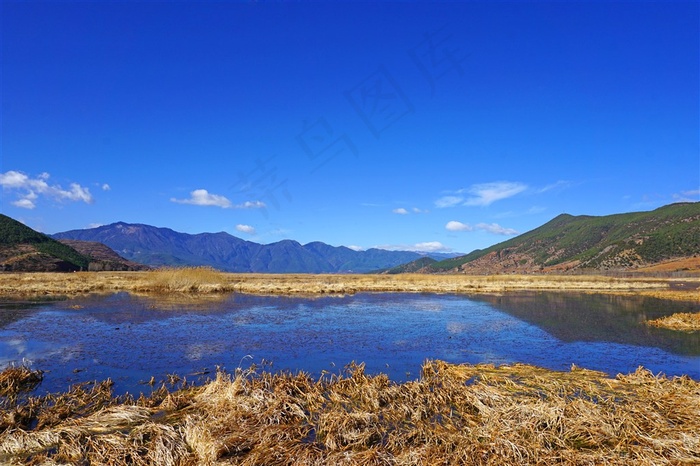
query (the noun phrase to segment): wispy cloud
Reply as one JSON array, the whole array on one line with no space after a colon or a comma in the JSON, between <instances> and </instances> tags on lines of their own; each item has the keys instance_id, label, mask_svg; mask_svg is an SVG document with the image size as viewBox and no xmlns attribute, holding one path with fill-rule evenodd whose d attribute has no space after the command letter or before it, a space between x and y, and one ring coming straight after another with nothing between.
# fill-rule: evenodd
<instances>
[{"instance_id":1,"label":"wispy cloud","mask_svg":"<svg viewBox=\"0 0 700 466\"><path fill-rule=\"evenodd\" d=\"M554 190L559 190L567 188L572 186L575 184L571 181L565 180L559 180L555 182L545 186L541 188L537 188L535 191L538 193L542 193Z\"/></svg>"},{"instance_id":2,"label":"wispy cloud","mask_svg":"<svg viewBox=\"0 0 700 466\"><path fill-rule=\"evenodd\" d=\"M101 188L103 191L107 191L111 190L111 188L109 184L105 183L103 184L102 184Z\"/></svg>"},{"instance_id":3,"label":"wispy cloud","mask_svg":"<svg viewBox=\"0 0 700 466\"><path fill-rule=\"evenodd\" d=\"M677 193L672 196L675 202L695 202L700 201L700 188L695 190L688 190Z\"/></svg>"},{"instance_id":4,"label":"wispy cloud","mask_svg":"<svg viewBox=\"0 0 700 466\"><path fill-rule=\"evenodd\" d=\"M348 245L347 247L352 250L357 251L362 251L365 249L360 246L354 245Z\"/></svg>"},{"instance_id":5,"label":"wispy cloud","mask_svg":"<svg viewBox=\"0 0 700 466\"><path fill-rule=\"evenodd\" d=\"M16 192L19 199L11 203L17 207L29 209L34 209L37 201L40 195L60 201L82 201L89 204L93 202L92 196L88 188L83 187L76 183L71 183L68 189L64 189L59 184L49 185L47 181L50 177L49 173L44 172L33 178L19 171L9 171L5 173L0 173L0 186L6 191L12 191Z\"/></svg>"},{"instance_id":6,"label":"wispy cloud","mask_svg":"<svg viewBox=\"0 0 700 466\"><path fill-rule=\"evenodd\" d=\"M251 235L254 235L256 232L255 228L252 226L244 224L239 224L235 227L237 231Z\"/></svg>"},{"instance_id":7,"label":"wispy cloud","mask_svg":"<svg viewBox=\"0 0 700 466\"><path fill-rule=\"evenodd\" d=\"M464 197L458 196L448 195L450 196L444 196L435 201L434 205L438 208L443 208L455 206L460 204L464 201Z\"/></svg>"},{"instance_id":8,"label":"wispy cloud","mask_svg":"<svg viewBox=\"0 0 700 466\"><path fill-rule=\"evenodd\" d=\"M224 196L210 193L205 189L198 189L190 192L190 198L186 199L181 199L171 198L170 201L175 203L186 204L201 206L213 206L227 209L234 208L238 209L257 208L262 208L266 207L265 203L261 201L247 201L241 204L234 204Z\"/></svg>"},{"instance_id":9,"label":"wispy cloud","mask_svg":"<svg viewBox=\"0 0 700 466\"><path fill-rule=\"evenodd\" d=\"M434 203L437 208L445 208L459 205L468 206L488 206L497 201L514 196L528 189L526 184L518 182L499 181L497 182L475 184L465 189L460 189L438 199Z\"/></svg>"},{"instance_id":10,"label":"wispy cloud","mask_svg":"<svg viewBox=\"0 0 700 466\"><path fill-rule=\"evenodd\" d=\"M97 228L102 226L105 224L99 223L91 223L86 227L89 229Z\"/></svg>"},{"instance_id":11,"label":"wispy cloud","mask_svg":"<svg viewBox=\"0 0 700 466\"><path fill-rule=\"evenodd\" d=\"M265 208L266 206L265 202L259 201L246 201L246 202L232 206L235 208L241 208L245 209L252 208Z\"/></svg>"},{"instance_id":12,"label":"wispy cloud","mask_svg":"<svg viewBox=\"0 0 700 466\"><path fill-rule=\"evenodd\" d=\"M476 184L469 188L468 193L472 195L463 204L467 206L488 206L494 202L514 196L526 190L528 185L517 182L508 182L503 181L499 182L494 182L490 183Z\"/></svg>"},{"instance_id":13,"label":"wispy cloud","mask_svg":"<svg viewBox=\"0 0 700 466\"><path fill-rule=\"evenodd\" d=\"M491 224L483 223L479 223L475 225L475 229L483 230L492 234L510 236L519 234L517 230L510 228L505 228L496 223L489 223Z\"/></svg>"},{"instance_id":14,"label":"wispy cloud","mask_svg":"<svg viewBox=\"0 0 700 466\"><path fill-rule=\"evenodd\" d=\"M426 214L430 212L428 210L424 210L416 207L414 207L409 210L405 208L397 208L392 210L392 213L402 215L407 215L412 213L415 214Z\"/></svg>"},{"instance_id":15,"label":"wispy cloud","mask_svg":"<svg viewBox=\"0 0 700 466\"><path fill-rule=\"evenodd\" d=\"M410 245L383 245L375 246L376 248L381 249L393 251L401 251L424 252L451 252L452 248L447 247L438 241L430 241L426 242L422 242Z\"/></svg>"},{"instance_id":16,"label":"wispy cloud","mask_svg":"<svg viewBox=\"0 0 700 466\"><path fill-rule=\"evenodd\" d=\"M496 223L479 223L473 226L469 224L456 221L450 221L444 227L449 231L468 231L468 232L480 230L493 234L510 236L518 234L517 230L510 228L505 228Z\"/></svg>"},{"instance_id":17,"label":"wispy cloud","mask_svg":"<svg viewBox=\"0 0 700 466\"><path fill-rule=\"evenodd\" d=\"M544 206L533 206L528 209L524 211L508 211L500 213L493 215L493 218L497 218L501 219L506 218L511 218L524 216L531 215L535 215L543 212L547 210Z\"/></svg>"}]
</instances>

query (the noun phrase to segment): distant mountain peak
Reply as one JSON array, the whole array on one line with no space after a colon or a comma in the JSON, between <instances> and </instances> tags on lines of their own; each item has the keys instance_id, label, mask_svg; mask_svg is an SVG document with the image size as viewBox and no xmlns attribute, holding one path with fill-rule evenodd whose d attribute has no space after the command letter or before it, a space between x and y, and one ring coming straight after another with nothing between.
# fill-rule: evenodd
<instances>
[{"instance_id":1,"label":"distant mountain peak","mask_svg":"<svg viewBox=\"0 0 700 466\"><path fill-rule=\"evenodd\" d=\"M59 242L46 235L35 231L23 224L9 217L0 214L0 270L30 272L37 271L51 271L66 272L82 270L140 270L147 268L139 264L127 261L120 257L113 251L103 244L66 240Z\"/></svg>"}]
</instances>

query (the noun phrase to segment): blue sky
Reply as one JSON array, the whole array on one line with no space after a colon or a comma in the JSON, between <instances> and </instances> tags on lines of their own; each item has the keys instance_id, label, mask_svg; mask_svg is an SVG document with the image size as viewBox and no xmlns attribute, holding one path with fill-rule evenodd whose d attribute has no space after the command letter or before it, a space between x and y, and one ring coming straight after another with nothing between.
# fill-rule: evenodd
<instances>
[{"instance_id":1,"label":"blue sky","mask_svg":"<svg viewBox=\"0 0 700 466\"><path fill-rule=\"evenodd\" d=\"M600 215L650 209L681 200L698 200L700 179L699 3L566 3L562 2L293 4L149 2L2 2L2 155L0 167L1 212L47 233L121 221L162 226L189 233L224 231L262 244L289 238L304 243L317 240L336 245L467 252L494 244L541 225L561 213Z\"/></svg>"}]
</instances>

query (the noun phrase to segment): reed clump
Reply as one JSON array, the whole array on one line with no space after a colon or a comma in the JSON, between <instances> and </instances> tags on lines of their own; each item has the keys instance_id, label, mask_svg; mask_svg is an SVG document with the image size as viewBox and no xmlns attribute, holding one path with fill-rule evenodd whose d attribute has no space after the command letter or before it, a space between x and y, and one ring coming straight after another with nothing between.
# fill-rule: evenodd
<instances>
[{"instance_id":1,"label":"reed clump","mask_svg":"<svg viewBox=\"0 0 700 466\"><path fill-rule=\"evenodd\" d=\"M232 374L221 372L205 386L182 388L171 393L163 386L149 398L111 397L109 384L96 384L89 390L82 386L65 394L25 399L14 406L3 406L3 420L14 410L27 410L24 424L6 423L0 433L0 464L100 464L173 465L224 464L254 465L331 464L368 465L471 464L479 465L514 464L617 464L622 465L695 464L700 463L700 383L687 377L669 379L641 368L633 373L610 378L604 374L574 367L568 372L555 372L531 366L453 365L438 361L426 361L419 379L396 385L384 375L368 376L362 364L350 364L344 373L315 379L304 373L275 373L239 370Z\"/></svg>"},{"instance_id":2,"label":"reed clump","mask_svg":"<svg viewBox=\"0 0 700 466\"><path fill-rule=\"evenodd\" d=\"M647 325L681 331L700 331L700 313L676 313L662 318L660 318L646 321Z\"/></svg>"},{"instance_id":3,"label":"reed clump","mask_svg":"<svg viewBox=\"0 0 700 466\"><path fill-rule=\"evenodd\" d=\"M0 400L11 400L23 393L31 392L43 379L43 375L41 371L34 371L23 365L21 366L11 366L0 372Z\"/></svg>"},{"instance_id":4,"label":"reed clump","mask_svg":"<svg viewBox=\"0 0 700 466\"><path fill-rule=\"evenodd\" d=\"M226 285L228 280L225 273L219 271L211 267L184 267L180 268L168 267L146 272L143 278L142 291L165 292L198 293L215 293L219 292L232 291L232 288Z\"/></svg>"}]
</instances>

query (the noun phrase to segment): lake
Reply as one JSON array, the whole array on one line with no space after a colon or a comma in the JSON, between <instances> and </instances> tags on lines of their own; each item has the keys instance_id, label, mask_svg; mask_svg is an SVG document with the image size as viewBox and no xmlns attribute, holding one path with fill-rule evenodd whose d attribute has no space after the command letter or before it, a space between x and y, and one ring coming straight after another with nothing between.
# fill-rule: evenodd
<instances>
[{"instance_id":1,"label":"lake","mask_svg":"<svg viewBox=\"0 0 700 466\"><path fill-rule=\"evenodd\" d=\"M535 292L498 295L453 295L390 293L361 293L349 296L297 297L243 295L214 296L136 296L125 293L93 295L62 301L0 300L0 365L24 363L47 372L39 392L66 390L72 383L112 378L117 393L149 393L152 388L143 383L152 377L163 381L171 373L199 382L213 376L218 366L229 371L260 363L270 370L304 370L317 377L325 371L338 374L350 361L365 362L367 373L386 373L396 382L417 378L424 359L440 359L455 363L527 363L557 370L568 370L572 364L612 374L632 372L641 365L655 373L662 372L670 376L686 374L700 381L700 332L685 333L646 326L644 321L678 312L698 312L698 305L642 297L571 293Z\"/></svg>"}]
</instances>

